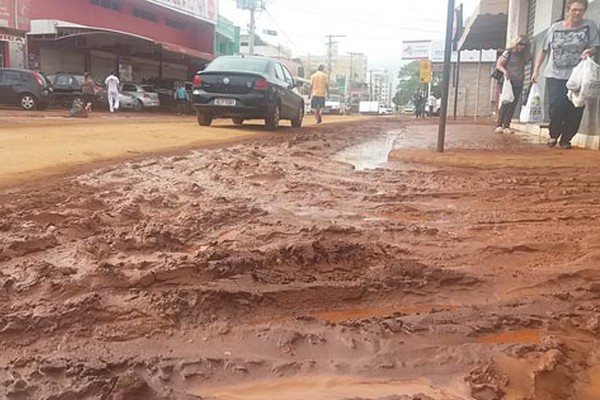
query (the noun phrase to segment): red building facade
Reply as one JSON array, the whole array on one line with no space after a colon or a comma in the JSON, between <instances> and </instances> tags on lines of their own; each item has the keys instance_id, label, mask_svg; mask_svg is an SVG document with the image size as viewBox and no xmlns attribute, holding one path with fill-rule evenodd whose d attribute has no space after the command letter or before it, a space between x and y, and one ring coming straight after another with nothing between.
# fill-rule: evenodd
<instances>
[{"instance_id":1,"label":"red building facade","mask_svg":"<svg viewBox=\"0 0 600 400\"><path fill-rule=\"evenodd\" d=\"M214 52L214 39L217 14L217 0L194 0L194 9L179 9L173 0L30 0L31 31L29 37L29 67L49 74L61 71L83 72L90 71L94 77L99 79L105 76L112 70L118 72L123 80L144 81L171 79L188 79L199 66L212 59Z\"/></svg>"},{"instance_id":2,"label":"red building facade","mask_svg":"<svg viewBox=\"0 0 600 400\"><path fill-rule=\"evenodd\" d=\"M0 0L0 67L12 67L23 68L25 63L26 35L30 28L29 19L29 0Z\"/></svg>"}]
</instances>

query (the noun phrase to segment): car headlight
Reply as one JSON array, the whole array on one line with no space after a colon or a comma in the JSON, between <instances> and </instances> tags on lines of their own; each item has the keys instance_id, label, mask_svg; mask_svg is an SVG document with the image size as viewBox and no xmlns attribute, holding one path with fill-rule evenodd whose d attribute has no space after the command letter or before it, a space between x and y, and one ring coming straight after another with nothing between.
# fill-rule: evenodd
<instances>
[{"instance_id":1,"label":"car headlight","mask_svg":"<svg viewBox=\"0 0 600 400\"><path fill-rule=\"evenodd\" d=\"M194 90L193 91L193 95L200 95L200 90L196 89Z\"/></svg>"}]
</instances>

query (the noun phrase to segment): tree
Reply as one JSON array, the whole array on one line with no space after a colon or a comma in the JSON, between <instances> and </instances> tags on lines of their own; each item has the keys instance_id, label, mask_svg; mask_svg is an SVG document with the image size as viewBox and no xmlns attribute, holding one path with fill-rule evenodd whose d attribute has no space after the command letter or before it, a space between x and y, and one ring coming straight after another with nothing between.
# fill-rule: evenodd
<instances>
[{"instance_id":1,"label":"tree","mask_svg":"<svg viewBox=\"0 0 600 400\"><path fill-rule=\"evenodd\" d=\"M402 105L410 103L412 95L418 90L424 90L426 93L429 85L420 83L420 61L413 61L401 68L398 75L399 81L397 99L400 105ZM438 98L441 96L441 74L437 73L433 73L432 80L432 94ZM397 104L396 101L393 102Z\"/></svg>"}]
</instances>

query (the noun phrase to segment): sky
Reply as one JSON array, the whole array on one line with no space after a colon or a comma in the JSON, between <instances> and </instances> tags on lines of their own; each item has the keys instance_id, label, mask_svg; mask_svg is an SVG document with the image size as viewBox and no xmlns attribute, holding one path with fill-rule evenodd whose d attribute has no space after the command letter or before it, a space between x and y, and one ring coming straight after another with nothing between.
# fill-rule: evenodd
<instances>
[{"instance_id":1,"label":"sky","mask_svg":"<svg viewBox=\"0 0 600 400\"><path fill-rule=\"evenodd\" d=\"M391 71L397 70L401 64L401 42L408 40L432 40L444 38L448 0L370 0L366 1L352 0L265 0L265 10L257 14L257 33L263 38L271 43L284 45L292 50L294 57L309 54L322 55L326 54L326 35L345 35L335 39L338 43L338 53L361 52L368 55L370 69L387 69ZM249 23L249 11L237 10L236 0L220 0L219 5L221 14L245 30ZM473 13L479 0L463 0L466 18ZM263 33L264 30L274 30L278 32L278 36L270 36ZM456 0L456 6L460 4L461 0Z\"/></svg>"}]
</instances>

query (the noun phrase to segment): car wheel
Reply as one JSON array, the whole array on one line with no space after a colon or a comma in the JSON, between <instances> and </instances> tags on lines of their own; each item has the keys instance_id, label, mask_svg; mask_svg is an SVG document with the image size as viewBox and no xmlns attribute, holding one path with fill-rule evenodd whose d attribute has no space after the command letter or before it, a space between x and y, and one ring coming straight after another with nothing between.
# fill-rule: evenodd
<instances>
[{"instance_id":1,"label":"car wheel","mask_svg":"<svg viewBox=\"0 0 600 400\"><path fill-rule=\"evenodd\" d=\"M21 95L20 102L20 104L21 108L28 111L36 109L37 105L37 102L36 97L28 93Z\"/></svg>"},{"instance_id":2,"label":"car wheel","mask_svg":"<svg viewBox=\"0 0 600 400\"><path fill-rule=\"evenodd\" d=\"M134 104L133 109L138 112L143 110L144 107L142 102L141 100L137 100Z\"/></svg>"},{"instance_id":3,"label":"car wheel","mask_svg":"<svg viewBox=\"0 0 600 400\"><path fill-rule=\"evenodd\" d=\"M212 122L213 118L212 116L206 113L198 113L197 115L197 119L200 126L210 126Z\"/></svg>"},{"instance_id":4,"label":"car wheel","mask_svg":"<svg viewBox=\"0 0 600 400\"><path fill-rule=\"evenodd\" d=\"M298 128L301 127L304 115L304 107L300 107L298 111L297 116L296 118L291 119L291 123L292 127Z\"/></svg>"},{"instance_id":5,"label":"car wheel","mask_svg":"<svg viewBox=\"0 0 600 400\"><path fill-rule=\"evenodd\" d=\"M242 118L234 118L232 119L234 124L237 125L243 125L244 119Z\"/></svg>"},{"instance_id":6,"label":"car wheel","mask_svg":"<svg viewBox=\"0 0 600 400\"><path fill-rule=\"evenodd\" d=\"M275 130L277 129L279 125L280 115L280 107L278 103L276 103L273 108L273 109L270 114L270 115L265 118L265 126L270 130Z\"/></svg>"}]
</instances>

